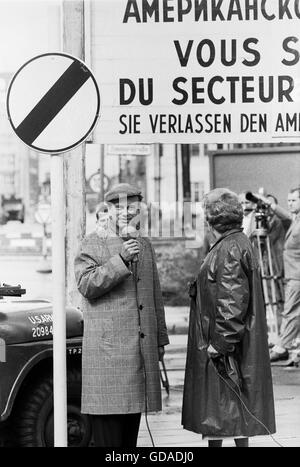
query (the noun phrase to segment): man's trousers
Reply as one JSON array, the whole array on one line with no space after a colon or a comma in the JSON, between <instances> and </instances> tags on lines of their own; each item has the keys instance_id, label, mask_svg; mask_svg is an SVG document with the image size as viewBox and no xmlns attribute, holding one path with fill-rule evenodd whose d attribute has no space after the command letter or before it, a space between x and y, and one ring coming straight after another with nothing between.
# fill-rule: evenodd
<instances>
[{"instance_id":1,"label":"man's trousers","mask_svg":"<svg viewBox=\"0 0 300 467\"><path fill-rule=\"evenodd\" d=\"M137 414L101 415L91 415L92 421L95 447L136 447L141 417L141 413L135 413Z\"/></svg>"},{"instance_id":2,"label":"man's trousers","mask_svg":"<svg viewBox=\"0 0 300 467\"><path fill-rule=\"evenodd\" d=\"M295 339L300 337L300 281L291 279L287 281L285 292L285 299L284 308L282 314L282 320L280 332L280 337L278 343L280 347L290 350L293 346Z\"/></svg>"}]
</instances>

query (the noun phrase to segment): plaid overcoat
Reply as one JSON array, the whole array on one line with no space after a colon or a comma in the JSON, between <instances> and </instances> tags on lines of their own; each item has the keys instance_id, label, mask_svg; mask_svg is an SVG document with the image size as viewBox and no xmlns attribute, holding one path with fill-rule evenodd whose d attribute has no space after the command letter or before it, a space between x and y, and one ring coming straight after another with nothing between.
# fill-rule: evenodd
<instances>
[{"instance_id":1,"label":"plaid overcoat","mask_svg":"<svg viewBox=\"0 0 300 467\"><path fill-rule=\"evenodd\" d=\"M82 304L84 323L82 366L82 412L89 414L122 414L161 410L161 392L158 353L158 346L163 346L169 343L166 327L164 309L153 247L147 238L139 238L140 248L139 260L136 265L127 268L119 255L123 241L118 236L102 238L94 231L83 240L75 260L75 275L78 288L83 297Z\"/></svg>"}]
</instances>

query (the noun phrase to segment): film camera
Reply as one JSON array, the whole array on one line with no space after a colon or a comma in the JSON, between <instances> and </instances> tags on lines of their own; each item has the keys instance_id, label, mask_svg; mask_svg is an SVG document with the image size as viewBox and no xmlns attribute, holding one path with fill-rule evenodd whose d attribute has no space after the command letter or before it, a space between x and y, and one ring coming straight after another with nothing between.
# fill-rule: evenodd
<instances>
[{"instance_id":1,"label":"film camera","mask_svg":"<svg viewBox=\"0 0 300 467\"><path fill-rule=\"evenodd\" d=\"M269 224L268 226L269 207L268 205L264 203L261 199L257 198L251 191L245 193L245 198L249 201L256 204L255 212L256 228L259 229L263 229L268 230Z\"/></svg>"}]
</instances>

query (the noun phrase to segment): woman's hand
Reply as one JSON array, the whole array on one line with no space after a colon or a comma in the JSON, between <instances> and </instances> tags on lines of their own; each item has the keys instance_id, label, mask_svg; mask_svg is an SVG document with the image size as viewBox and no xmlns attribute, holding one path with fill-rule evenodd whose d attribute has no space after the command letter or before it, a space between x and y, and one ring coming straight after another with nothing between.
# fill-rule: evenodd
<instances>
[{"instance_id":1,"label":"woman's hand","mask_svg":"<svg viewBox=\"0 0 300 467\"><path fill-rule=\"evenodd\" d=\"M211 358L215 358L221 355L212 345L209 345L208 349L207 347L207 353L210 359Z\"/></svg>"}]
</instances>

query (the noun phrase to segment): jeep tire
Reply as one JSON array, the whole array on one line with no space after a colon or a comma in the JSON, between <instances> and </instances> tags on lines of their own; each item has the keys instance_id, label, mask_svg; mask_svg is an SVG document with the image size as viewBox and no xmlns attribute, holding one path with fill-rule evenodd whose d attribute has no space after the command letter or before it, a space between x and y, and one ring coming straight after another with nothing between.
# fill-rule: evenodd
<instances>
[{"instance_id":1,"label":"jeep tire","mask_svg":"<svg viewBox=\"0 0 300 467\"><path fill-rule=\"evenodd\" d=\"M53 402L53 379L49 372L47 372L32 381L22 395L14 413L14 429L17 439L18 446L23 447L54 447L54 425ZM79 367L69 368L67 374L68 419L68 446L73 447L88 447L91 441L92 433L91 422L89 416L81 413L80 407L81 403L81 372Z\"/></svg>"}]
</instances>

